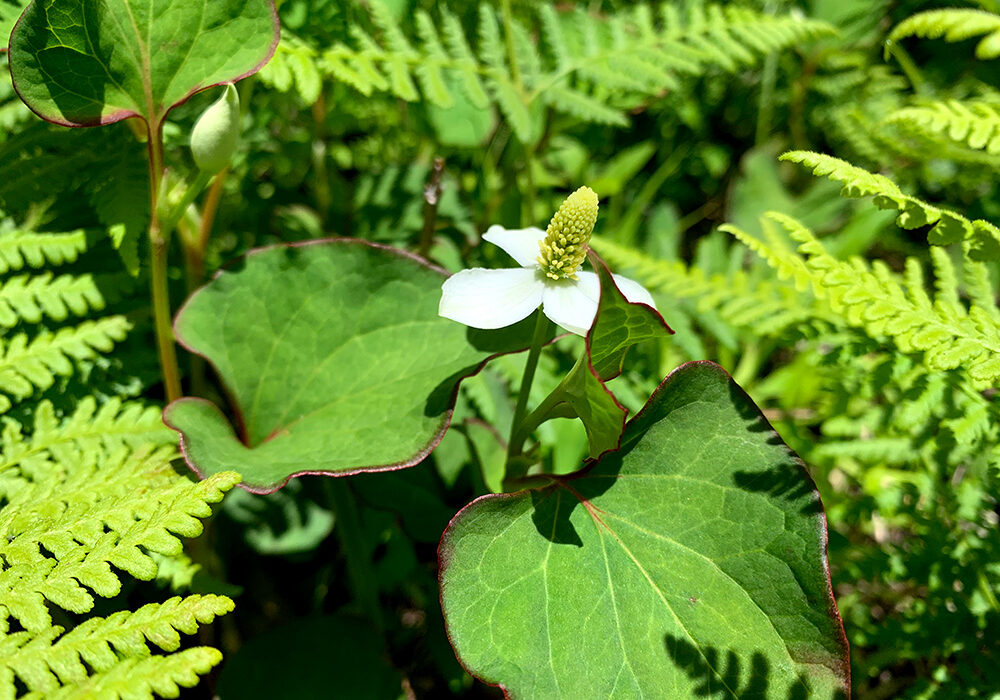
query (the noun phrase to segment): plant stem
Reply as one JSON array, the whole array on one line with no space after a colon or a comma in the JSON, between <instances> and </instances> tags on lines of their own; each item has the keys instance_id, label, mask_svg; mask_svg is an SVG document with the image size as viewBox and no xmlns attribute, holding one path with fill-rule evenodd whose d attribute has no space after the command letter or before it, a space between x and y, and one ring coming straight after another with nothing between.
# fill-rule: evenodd
<instances>
[{"instance_id":1,"label":"plant stem","mask_svg":"<svg viewBox=\"0 0 1000 700\"><path fill-rule=\"evenodd\" d=\"M916 64L902 45L897 42L887 41L885 45L885 53L886 57L891 56L896 59L911 85L916 94L924 94L926 90L925 82Z\"/></svg>"},{"instance_id":2,"label":"plant stem","mask_svg":"<svg viewBox=\"0 0 1000 700\"><path fill-rule=\"evenodd\" d=\"M326 121L326 101L322 88L318 97L311 110L315 126L315 137L312 144L313 190L320 221L325 229L328 220L331 201L327 156L328 152L325 127Z\"/></svg>"},{"instance_id":3,"label":"plant stem","mask_svg":"<svg viewBox=\"0 0 1000 700\"><path fill-rule=\"evenodd\" d=\"M167 237L161 229L158 209L159 203L159 193L163 177L164 166L163 157L162 126L158 121L149 125L148 149L150 180L150 217L149 232L151 273L150 278L155 330L158 353L167 401L172 401L181 397L180 376L171 323L171 313L167 273Z\"/></svg>"},{"instance_id":4,"label":"plant stem","mask_svg":"<svg viewBox=\"0 0 1000 700\"><path fill-rule=\"evenodd\" d=\"M213 176L200 170L194 181L187 188L182 198L177 205L173 207L166 218L161 224L161 231L165 237L169 237L187 209L198 195L202 192ZM184 244L188 245L186 239Z\"/></svg>"},{"instance_id":5,"label":"plant stem","mask_svg":"<svg viewBox=\"0 0 1000 700\"><path fill-rule=\"evenodd\" d=\"M512 421L511 434L507 452L507 466L509 467L512 459L521 455L523 446L523 438L518 444L515 440L521 433L520 427L524 419L529 396L541 351L548 333L549 325L548 318L538 309L536 324L529 352L524 371Z\"/></svg>"},{"instance_id":6,"label":"plant stem","mask_svg":"<svg viewBox=\"0 0 1000 700\"><path fill-rule=\"evenodd\" d=\"M424 190L424 197L425 203L423 215L423 225L419 244L418 253L421 257L427 258L433 243L433 236L436 224L439 203L443 188L442 183L444 168L444 158L435 156L430 179Z\"/></svg>"},{"instance_id":7,"label":"plant stem","mask_svg":"<svg viewBox=\"0 0 1000 700\"><path fill-rule=\"evenodd\" d=\"M324 483L335 514L335 527L345 555L346 563L354 594L380 635L384 628L378 600L378 584L364 540L359 514L354 496L345 480L338 478L325 478Z\"/></svg>"}]
</instances>

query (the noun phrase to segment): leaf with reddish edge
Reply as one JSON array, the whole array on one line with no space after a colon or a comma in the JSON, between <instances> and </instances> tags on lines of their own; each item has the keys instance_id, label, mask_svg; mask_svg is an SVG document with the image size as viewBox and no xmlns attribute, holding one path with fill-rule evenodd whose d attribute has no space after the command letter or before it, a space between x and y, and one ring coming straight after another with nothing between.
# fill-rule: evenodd
<instances>
[{"instance_id":1,"label":"leaf with reddish edge","mask_svg":"<svg viewBox=\"0 0 1000 700\"><path fill-rule=\"evenodd\" d=\"M502 688L510 698L740 698L844 698L850 685L847 643L833 596L826 557L827 527L817 491L799 459L781 441L755 405L721 367L709 362L687 363L670 374L626 428L621 446L570 477L547 477L542 488L516 493L483 496L462 510L447 527L439 547L441 601L449 636L460 660L473 675Z\"/></svg>"},{"instance_id":2,"label":"leaf with reddish edge","mask_svg":"<svg viewBox=\"0 0 1000 700\"><path fill-rule=\"evenodd\" d=\"M471 329L437 315L444 272L411 254L355 239L336 239L253 250L236 271L224 272L192 296L176 317L175 328L178 341L213 364L228 392L239 426L239 434L216 406L202 399L183 398L167 406L163 420L181 434L181 448L190 466L203 477L239 465L247 490L271 493L297 474L339 475L410 467L426 457L447 429L460 380L478 371L491 356L527 348L535 320L533 316L511 327L490 331Z\"/></svg>"},{"instance_id":3,"label":"leaf with reddish edge","mask_svg":"<svg viewBox=\"0 0 1000 700\"><path fill-rule=\"evenodd\" d=\"M143 117L152 132L158 130L169 110L207 87L241 79L259 70L273 54L279 38L279 24L273 0L204 0L200 3L189 0L34 0L24 11L10 35L9 58L14 87L24 102L43 119L67 126L96 126L135 116Z\"/></svg>"},{"instance_id":4,"label":"leaf with reddish edge","mask_svg":"<svg viewBox=\"0 0 1000 700\"><path fill-rule=\"evenodd\" d=\"M580 417L587 432L590 456L595 458L607 451L617 448L624 428L627 412L604 383L620 375L628 348L640 342L660 339L673 332L656 309L641 303L631 303L619 289L607 265L592 251L589 257L600 281L600 294L597 313L593 324L586 337L586 350L563 380L526 421L525 426L529 429L552 417Z\"/></svg>"}]
</instances>

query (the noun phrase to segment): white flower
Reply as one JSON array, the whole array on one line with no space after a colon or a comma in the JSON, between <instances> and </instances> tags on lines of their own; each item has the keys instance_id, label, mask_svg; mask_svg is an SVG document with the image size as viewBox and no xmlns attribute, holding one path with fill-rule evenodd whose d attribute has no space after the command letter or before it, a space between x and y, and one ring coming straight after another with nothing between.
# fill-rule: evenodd
<instances>
[{"instance_id":1,"label":"white flower","mask_svg":"<svg viewBox=\"0 0 1000 700\"><path fill-rule=\"evenodd\" d=\"M474 268L461 271L444 281L439 309L439 315L475 328L492 329L509 326L525 318L541 305L543 313L562 328L584 337L593 323L596 314L600 291L599 278L595 273L580 271L579 266L564 270L564 276L555 279L542 268L540 260L541 245L548 234L536 227L512 230L493 225L482 238L509 253L521 267L505 269ZM648 291L635 281L619 275L613 275L616 284L630 302L643 303L655 308L654 302Z\"/></svg>"}]
</instances>

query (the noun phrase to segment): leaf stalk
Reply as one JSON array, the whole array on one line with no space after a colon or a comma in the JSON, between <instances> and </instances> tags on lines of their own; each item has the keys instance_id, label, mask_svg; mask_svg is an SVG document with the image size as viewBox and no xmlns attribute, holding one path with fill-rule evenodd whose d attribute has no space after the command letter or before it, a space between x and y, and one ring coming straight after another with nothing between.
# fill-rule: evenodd
<instances>
[{"instance_id":1,"label":"leaf stalk","mask_svg":"<svg viewBox=\"0 0 1000 700\"><path fill-rule=\"evenodd\" d=\"M525 419L527 403L542 348L549 331L549 319L538 309L536 324L518 395L512 422L511 435L508 445L506 464L508 475L511 469L512 461L523 454L523 446L526 436L521 427Z\"/></svg>"},{"instance_id":2,"label":"leaf stalk","mask_svg":"<svg viewBox=\"0 0 1000 700\"><path fill-rule=\"evenodd\" d=\"M162 125L159 121L148 125L148 141L150 209L149 239L150 245L150 282L157 349L167 401L172 402L182 395L179 370L171 322L171 313L167 272L167 244L169 232L162 229L158 211L160 190L164 173Z\"/></svg>"}]
</instances>

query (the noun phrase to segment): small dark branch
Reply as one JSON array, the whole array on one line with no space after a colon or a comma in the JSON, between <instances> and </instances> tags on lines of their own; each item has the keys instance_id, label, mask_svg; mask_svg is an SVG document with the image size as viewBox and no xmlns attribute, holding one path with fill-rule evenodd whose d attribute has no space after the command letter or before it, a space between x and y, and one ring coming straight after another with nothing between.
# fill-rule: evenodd
<instances>
[{"instance_id":1,"label":"small dark branch","mask_svg":"<svg viewBox=\"0 0 1000 700\"><path fill-rule=\"evenodd\" d=\"M418 251L419 255L426 258L428 255L433 242L433 236L436 226L438 207L443 189L444 159L440 157L435 157L430 178L424 190L424 198L425 202L422 231Z\"/></svg>"}]
</instances>

